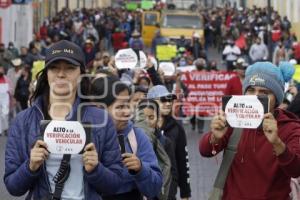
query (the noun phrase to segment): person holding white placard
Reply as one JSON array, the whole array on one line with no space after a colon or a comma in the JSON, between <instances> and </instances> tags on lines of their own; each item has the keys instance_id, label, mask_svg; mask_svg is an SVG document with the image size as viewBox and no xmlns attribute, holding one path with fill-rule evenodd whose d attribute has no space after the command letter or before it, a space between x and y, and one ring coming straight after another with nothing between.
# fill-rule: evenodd
<instances>
[{"instance_id":1,"label":"person holding white placard","mask_svg":"<svg viewBox=\"0 0 300 200\"><path fill-rule=\"evenodd\" d=\"M14 196L19 196L27 194L26 199L44 200L45 199L100 200L102 192L113 192L120 186L121 180L121 158L116 138L116 132L112 120L107 113L93 106L88 106L82 107L83 101L81 91L86 91L87 82L84 78L80 81L80 76L85 73L85 68L84 55L80 47L73 43L65 40L53 44L47 51L45 69L41 71L38 77L36 89L32 97L32 106L18 114L14 122L10 127L5 154L5 166L4 183L9 193ZM47 143L40 139L42 135L40 125L41 120L51 120L55 121L59 120L62 127L66 124L65 121L79 121L86 122L91 124L91 138L84 148L82 154L74 154L66 159L66 155L50 153Z\"/></svg>"},{"instance_id":2,"label":"person holding white placard","mask_svg":"<svg viewBox=\"0 0 300 200\"><path fill-rule=\"evenodd\" d=\"M289 81L293 75L295 69L288 63L281 63L278 67L268 62L257 62L247 68L243 85L243 93L246 95L263 95L268 97L269 101L269 111L264 115L261 127L254 129L245 128L239 130L228 127L225 114L222 110L213 118L210 126L211 130L201 138L199 149L202 156L209 157L214 156L223 150L227 151L224 155L220 170L215 183L213 191L209 199L216 199L231 200L239 200L244 199L259 200L263 199L270 200L278 200L289 199L290 187L290 183L291 177L300 177L300 147L299 143L300 139L300 124L298 118L293 114L278 107L283 100L284 96L284 83ZM232 155L231 159L226 155Z\"/></svg>"}]
</instances>

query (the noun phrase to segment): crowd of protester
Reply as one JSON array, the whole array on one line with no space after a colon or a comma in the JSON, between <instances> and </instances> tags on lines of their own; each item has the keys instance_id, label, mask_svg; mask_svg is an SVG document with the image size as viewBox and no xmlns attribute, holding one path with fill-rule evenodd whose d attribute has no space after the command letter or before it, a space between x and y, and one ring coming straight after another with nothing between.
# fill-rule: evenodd
<instances>
[{"instance_id":1,"label":"crowd of protester","mask_svg":"<svg viewBox=\"0 0 300 200\"><path fill-rule=\"evenodd\" d=\"M143 195L150 199L176 199L177 190L179 186L181 199L191 199L191 193L186 135L181 121L175 119L175 116L183 116L181 109L173 107L173 103L181 100L182 95L186 97L189 91L180 79L180 73L176 72L173 76L165 76L161 70L156 68L149 56L145 69L127 70L118 70L114 60L115 53L120 49L131 48L136 51L141 50L154 57L156 56L156 45L169 43L168 39L161 35L158 27L150 47L146 47L141 36L141 10L131 11L120 9L104 8L106 9L77 9L73 11L64 9L51 19L46 19L28 46L17 49L11 41L6 49L5 44L0 44L0 84L6 84L9 94L0 106L0 134L6 134L10 123L21 110L32 109L32 105L40 106L46 119L55 119L54 116L45 115L49 101L41 103L39 95L48 97L42 81L47 82L46 74L57 69L65 71L66 59L61 59L56 62L51 60L49 50L54 50L57 44L83 51L77 58L70 58L76 61L80 60L79 74L87 73L93 75L88 88L84 91L93 96L100 95L108 91L103 99L91 99L98 107L107 111L113 124L112 137L117 141L117 134L129 139L134 134L134 141L126 140L122 156L123 168L115 167L122 160L116 156L111 161L105 153L118 144L109 140L104 153L97 150L93 146L89 146L93 155L103 153L101 162L113 176L112 180L105 176L104 181L94 180L94 175L103 175L103 169L94 163L88 166L88 161L84 161L86 177L76 194L72 184L66 184L67 192L63 192L63 197L74 194L86 197L83 188L86 180L89 184L90 198L94 198L97 192L105 199L143 199ZM227 7L221 8L206 9L199 11L204 20L204 44L198 33L191 35L191 40L181 36L175 44L177 48L177 56L172 60L176 66L194 65L196 71L209 72L221 70L219 60L208 60L207 52L212 48L218 49L222 54L227 71L234 71L237 75L228 82L225 95L243 95L242 84L246 77L245 72L248 66L257 62L269 60L269 56L273 54L272 61L275 65L294 59L296 65L300 59L300 46L295 35L291 31L291 22L285 17L281 17L276 10L272 10L271 19L272 29L269 33L266 8L240 9ZM23 192L16 191L18 187L13 185L18 179L16 172L18 167L10 167L5 176L6 185L11 194L22 195L28 190L38 199L45 195L45 175L39 180L43 183L40 187L32 186L42 162L35 162L27 169L22 169L22 174L30 177L30 181L20 183ZM295 83L291 82L287 92L293 97L283 99L283 104L277 106L299 114L298 109L299 94ZM204 156L212 156L210 144L218 145L222 137L214 130L204 138L201 152ZM35 61L46 60L45 67L37 80L33 76L32 71ZM203 130L205 121L191 118L192 129L197 129L200 134ZM56 174L52 164L60 158L52 157L52 162L47 163L47 174ZM33 145L35 152L40 152L47 146L41 140ZM223 113L213 123L223 125ZM222 127L222 135L230 135L232 131ZM118 190L105 191L105 181L113 188ZM271 35L272 47L268 48L268 36ZM9 144L12 149L15 144L13 137ZM47 151L43 151L44 160L49 157ZM225 148L225 143L218 147L218 152ZM53 193L55 184L51 179L50 184ZM15 129L8 134L19 136ZM10 151L9 155L11 160L15 152ZM106 114L91 110L101 116ZM122 176L124 180L119 180L116 175ZM77 175L72 172L71 179ZM22 123L21 128L28 126ZM79 162L76 158L71 162ZM21 158L17 161L22 165ZM18 118L18 124L23 120ZM70 71L77 69L70 67ZM75 47L67 41L74 43Z\"/></svg>"}]
</instances>

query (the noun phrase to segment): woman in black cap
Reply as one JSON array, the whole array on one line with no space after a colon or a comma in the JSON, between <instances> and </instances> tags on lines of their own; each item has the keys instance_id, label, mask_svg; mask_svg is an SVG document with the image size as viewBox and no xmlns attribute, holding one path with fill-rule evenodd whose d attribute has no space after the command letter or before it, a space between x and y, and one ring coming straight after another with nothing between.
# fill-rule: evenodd
<instances>
[{"instance_id":1,"label":"woman in black cap","mask_svg":"<svg viewBox=\"0 0 300 200\"><path fill-rule=\"evenodd\" d=\"M103 110L90 106L86 106L82 108L82 99L83 95L78 88L85 90L86 82L82 81L78 84L81 76L85 71L84 55L79 47L73 43L63 40L51 46L46 53L46 66L40 73L38 77L36 89L31 99L32 105L33 106L18 114L14 122L10 127L5 154L5 167L4 182L9 193L14 196L20 196L27 193L26 199L33 199L37 200L48 199L79 199L94 200L101 199L100 194L104 192L114 192L118 188L121 181L120 176L121 164L119 148L116 138L116 132L111 119ZM92 124L91 133L91 141L85 145L82 154L73 154L72 156L50 153L48 149L50 145L41 140L41 131L40 124L41 120L79 121L80 116L80 121Z\"/></svg>"}]
</instances>

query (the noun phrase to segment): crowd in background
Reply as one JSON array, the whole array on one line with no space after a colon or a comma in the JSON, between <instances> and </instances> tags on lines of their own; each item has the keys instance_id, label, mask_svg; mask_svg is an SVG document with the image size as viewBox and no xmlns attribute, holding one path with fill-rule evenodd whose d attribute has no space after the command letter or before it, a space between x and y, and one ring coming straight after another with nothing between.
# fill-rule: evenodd
<instances>
[{"instance_id":1,"label":"crowd in background","mask_svg":"<svg viewBox=\"0 0 300 200\"><path fill-rule=\"evenodd\" d=\"M2 126L1 134L6 132L10 120L14 118L16 113L27 108L30 95L34 89L33 78L31 72L35 61L43 60L49 47L60 40L69 40L81 47L85 56L86 72L98 76L118 77L122 81L135 88L131 93L130 105L136 106L147 97L148 90L158 85L164 88L152 92L160 98L160 106L171 107L173 99L172 94L182 93L187 96L188 90L180 79L180 73L176 73L172 76L165 76L161 70L156 70L150 62L145 70L118 70L115 65L114 56L118 50L129 47L135 50L142 50L155 57L156 45L169 43L168 39L162 36L158 28L152 42L151 47L146 47L141 36L142 29L141 24L141 10L131 11L120 9L104 8L106 9L79 9L72 11L64 9L51 19L46 19L27 47L16 48L11 41L7 47L0 43L0 83L9 83L9 100L10 110L1 116ZM236 94L240 94L242 90L241 81L243 80L245 71L249 64L259 61L269 60L269 55L273 55L272 62L277 65L282 61L296 60L295 64L300 62L300 46L294 33L291 32L291 23L286 16L280 16L277 11L272 10L271 19L271 28L270 32L272 44L268 49L269 33L267 29L268 25L267 8L258 8L248 9L225 7L221 8L206 9L199 11L204 21L204 44L198 34L193 34L190 40L181 36L176 43L178 56L172 60L177 66L195 65L195 70L214 71L221 70L220 63L217 59L208 60L207 55L209 49L215 48L222 52L224 64L228 71L235 71L239 78L228 84L228 94L235 94L229 87L235 88L236 83L240 84ZM189 182L189 170L187 165L186 138L182 125L167 113L155 128L168 132L176 133L176 137L170 136L171 142L171 150L166 150L173 166L177 166L172 171L174 178L171 194L174 199L179 185L182 198L189 198L191 194ZM297 89L294 87L289 90L293 97L297 95ZM169 140L162 139L165 148ZM196 120L191 120L194 129ZM164 95L160 95L165 88L167 89ZM182 115L179 108L176 115ZM176 101L180 101L179 94ZM200 129L204 128L202 123Z\"/></svg>"}]
</instances>

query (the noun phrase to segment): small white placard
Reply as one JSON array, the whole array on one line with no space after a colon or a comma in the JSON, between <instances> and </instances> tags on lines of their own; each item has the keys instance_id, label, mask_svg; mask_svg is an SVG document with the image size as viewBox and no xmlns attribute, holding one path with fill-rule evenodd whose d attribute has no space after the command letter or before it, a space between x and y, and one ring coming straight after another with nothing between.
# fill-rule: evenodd
<instances>
[{"instance_id":1,"label":"small white placard","mask_svg":"<svg viewBox=\"0 0 300 200\"><path fill-rule=\"evenodd\" d=\"M145 68L147 63L147 57L143 51L139 51L140 61L140 66L141 68Z\"/></svg>"},{"instance_id":2,"label":"small white placard","mask_svg":"<svg viewBox=\"0 0 300 200\"><path fill-rule=\"evenodd\" d=\"M48 146L48 151L55 154L78 154L81 152L85 145L86 141L86 134L82 124L76 121L63 121L54 120L50 121L45 130L43 137L44 141Z\"/></svg>"},{"instance_id":3,"label":"small white placard","mask_svg":"<svg viewBox=\"0 0 300 200\"><path fill-rule=\"evenodd\" d=\"M163 71L165 76L171 76L175 74L175 65L171 62L161 62L159 66L159 68Z\"/></svg>"},{"instance_id":4,"label":"small white placard","mask_svg":"<svg viewBox=\"0 0 300 200\"><path fill-rule=\"evenodd\" d=\"M194 65L187 65L189 66L177 67L177 71L178 70L182 72L189 72L197 69L196 68Z\"/></svg>"},{"instance_id":5,"label":"small white placard","mask_svg":"<svg viewBox=\"0 0 300 200\"><path fill-rule=\"evenodd\" d=\"M257 96L253 95L242 95L240 96L232 96L229 100L225 106L225 111L226 119L230 126L236 128L258 128L262 122L265 111L264 112L264 107L260 100L259 100Z\"/></svg>"},{"instance_id":6,"label":"small white placard","mask_svg":"<svg viewBox=\"0 0 300 200\"><path fill-rule=\"evenodd\" d=\"M135 52L130 48L126 49L122 49L118 51L115 57L115 63L118 69L132 69L136 67L138 60L138 58Z\"/></svg>"}]
</instances>

